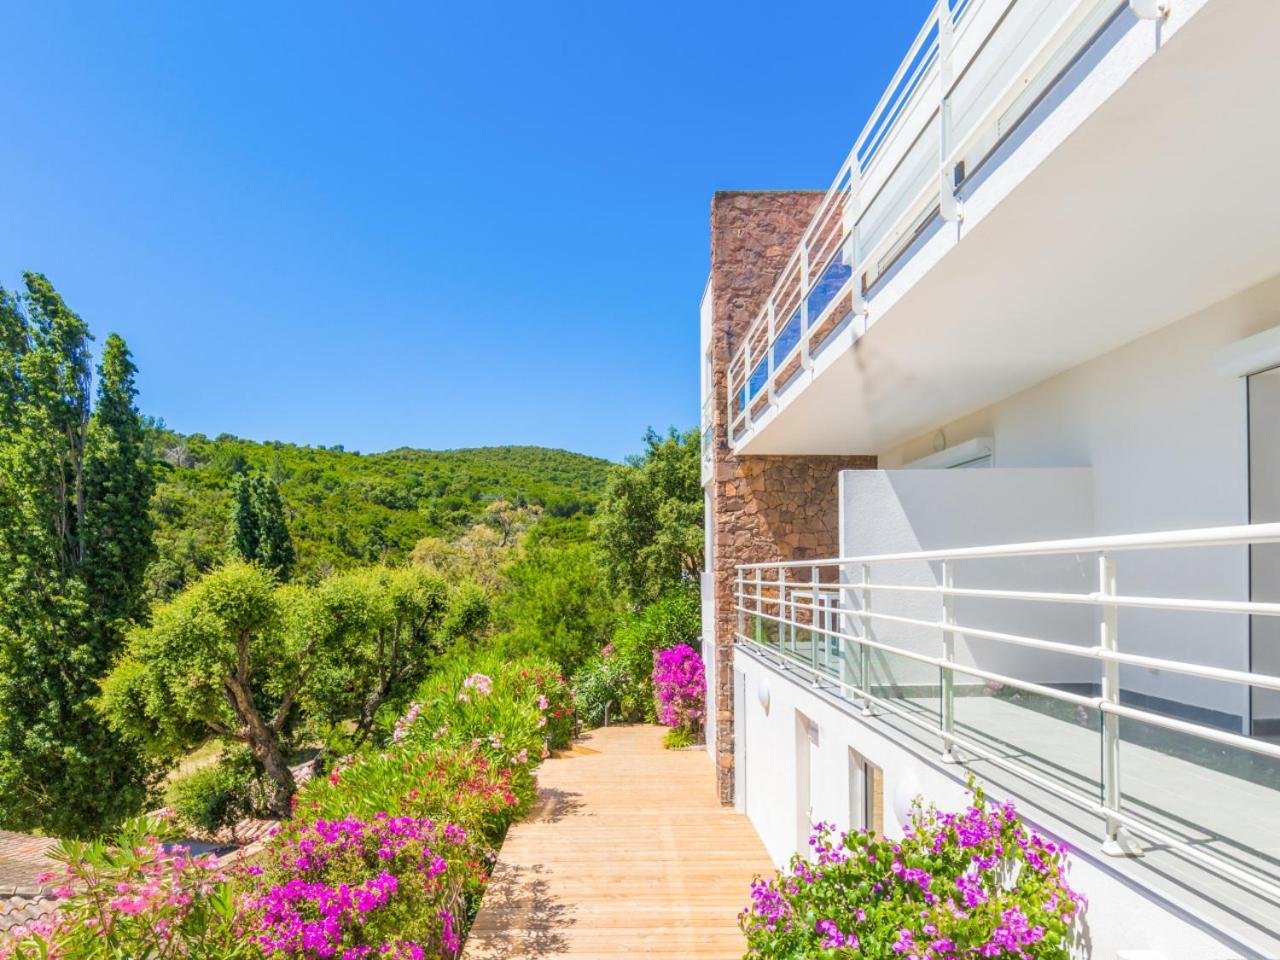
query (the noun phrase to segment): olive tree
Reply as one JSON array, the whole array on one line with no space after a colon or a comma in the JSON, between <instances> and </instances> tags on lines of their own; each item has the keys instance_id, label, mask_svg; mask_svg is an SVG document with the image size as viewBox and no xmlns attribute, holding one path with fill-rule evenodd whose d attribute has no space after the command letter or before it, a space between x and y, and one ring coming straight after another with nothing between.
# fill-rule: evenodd
<instances>
[{"instance_id":1,"label":"olive tree","mask_svg":"<svg viewBox=\"0 0 1280 960\"><path fill-rule=\"evenodd\" d=\"M442 579L418 566L400 568L372 567L335 576L314 589L306 605L305 626L299 628L328 633L317 645L341 650L312 681L306 692L308 712L332 723L347 719L355 719L354 739L357 747L371 734L379 707L388 701L407 695L430 669L437 656L455 640L470 637L484 625L484 617L476 621L471 608L475 598L469 591L450 591Z\"/></svg>"},{"instance_id":2,"label":"olive tree","mask_svg":"<svg viewBox=\"0 0 1280 960\"><path fill-rule=\"evenodd\" d=\"M306 587L278 587L271 573L254 564L233 560L200 580L170 602L156 609L150 626L136 628L127 636L125 653L104 682L98 706L113 727L140 739L155 756L174 757L197 746L212 734L247 745L274 785L271 806L274 813L287 816L295 786L282 743L291 712L308 680L332 659L337 631L314 628L315 606Z\"/></svg>"}]
</instances>

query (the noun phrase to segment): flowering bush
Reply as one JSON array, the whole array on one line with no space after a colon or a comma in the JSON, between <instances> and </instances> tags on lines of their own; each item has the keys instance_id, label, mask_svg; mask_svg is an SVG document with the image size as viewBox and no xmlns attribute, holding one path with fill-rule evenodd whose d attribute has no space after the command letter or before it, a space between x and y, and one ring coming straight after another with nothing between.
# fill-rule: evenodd
<instances>
[{"instance_id":1,"label":"flowering bush","mask_svg":"<svg viewBox=\"0 0 1280 960\"><path fill-rule=\"evenodd\" d=\"M699 654L686 644L679 644L668 650L656 650L653 655L654 666L652 676L659 722L666 726L694 732L700 729L705 715L706 682L703 663Z\"/></svg>"},{"instance_id":2,"label":"flowering bush","mask_svg":"<svg viewBox=\"0 0 1280 960\"><path fill-rule=\"evenodd\" d=\"M162 824L148 820L124 835L114 849L102 844L63 844L66 880L58 890L61 910L0 944L0 960L233 960L238 957L418 960L455 957L484 886L495 850L509 825L534 801L533 769L552 749L569 743L574 713L570 689L551 663L535 659L504 661L490 657L451 660L419 688L415 702L387 728L387 745L342 759L327 776L310 781L294 799L294 820L276 831L259 860L223 872L212 859L166 852L155 838Z\"/></svg>"},{"instance_id":3,"label":"flowering bush","mask_svg":"<svg viewBox=\"0 0 1280 960\"><path fill-rule=\"evenodd\" d=\"M1025 829L1011 804L988 806L980 789L974 789L974 803L961 814L942 813L917 803L903 840L895 842L864 832L837 835L830 824L817 824L810 840L811 858L794 857L789 870L768 881L758 879L752 884L751 904L739 918L748 939L748 958L854 957L881 960L966 960L973 958L1034 958L1038 960L1068 960L1074 927L1080 919L1085 901L1066 884L1066 849Z\"/></svg>"},{"instance_id":4,"label":"flowering bush","mask_svg":"<svg viewBox=\"0 0 1280 960\"><path fill-rule=\"evenodd\" d=\"M328 777L313 779L300 790L294 816L309 819L373 818L379 813L441 820L461 825L485 842L497 843L510 823L526 810L535 793L529 765L495 763L485 751L471 745L449 745L430 741L424 745L397 749L362 758L333 770Z\"/></svg>"},{"instance_id":5,"label":"flowering bush","mask_svg":"<svg viewBox=\"0 0 1280 960\"><path fill-rule=\"evenodd\" d=\"M574 713L570 689L553 664L540 658L502 659L495 655L478 658L474 655L445 665L419 687L415 699L392 733L398 742L415 746L434 741L447 744L470 745L485 751L494 762L505 765L535 763L546 757L551 749L566 746L572 735Z\"/></svg>"},{"instance_id":6,"label":"flowering bush","mask_svg":"<svg viewBox=\"0 0 1280 960\"><path fill-rule=\"evenodd\" d=\"M132 960L226 960L252 954L252 948L241 940L232 887L213 856L193 857L183 849L167 851L157 838L168 826L152 817L128 822L114 843L63 841L51 854L62 870L41 877L42 882L59 882L53 892L59 901L58 909L27 926L9 930L9 939L0 943L0 960L42 960L53 957L69 960L128 957Z\"/></svg>"},{"instance_id":7,"label":"flowering bush","mask_svg":"<svg viewBox=\"0 0 1280 960\"><path fill-rule=\"evenodd\" d=\"M425 957L454 956L460 947L464 886L483 872L472 856L466 829L432 820L379 815L368 821L353 819L286 824L274 835L260 861L240 868L249 886L242 905L250 940L268 957L324 958L340 957L346 960L368 957L420 960Z\"/></svg>"}]
</instances>

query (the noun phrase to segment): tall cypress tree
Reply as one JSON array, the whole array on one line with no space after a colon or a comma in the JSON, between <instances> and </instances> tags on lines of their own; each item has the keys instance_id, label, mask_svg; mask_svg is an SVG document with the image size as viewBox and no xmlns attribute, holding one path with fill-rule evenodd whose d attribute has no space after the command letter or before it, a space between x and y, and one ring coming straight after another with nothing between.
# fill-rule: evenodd
<instances>
[{"instance_id":1,"label":"tall cypress tree","mask_svg":"<svg viewBox=\"0 0 1280 960\"><path fill-rule=\"evenodd\" d=\"M295 558L295 551L285 518L284 509L277 482L264 475L254 477L252 498L257 519L258 533L258 560L267 569L275 572L280 580L286 581L290 578Z\"/></svg>"},{"instance_id":2,"label":"tall cypress tree","mask_svg":"<svg viewBox=\"0 0 1280 960\"><path fill-rule=\"evenodd\" d=\"M25 274L25 293L15 296L0 291L0 551L0 826L65 834L88 834L137 810L151 769L132 746L110 733L89 704L121 643L124 622L138 614L142 574L152 549L147 507L152 487L151 469L142 457L141 426L134 404L134 369L123 341L112 336L103 355L96 413L92 403L88 329L41 274Z\"/></svg>"},{"instance_id":3,"label":"tall cypress tree","mask_svg":"<svg viewBox=\"0 0 1280 960\"><path fill-rule=\"evenodd\" d=\"M260 537L254 501L252 477L246 473L240 473L233 476L231 492L232 501L229 525L228 550L231 556L249 561L256 561Z\"/></svg>"},{"instance_id":4,"label":"tall cypress tree","mask_svg":"<svg viewBox=\"0 0 1280 960\"><path fill-rule=\"evenodd\" d=\"M232 556L259 564L283 581L290 579L296 555L285 517L283 504L276 481L264 475L239 474L233 479L229 539L229 551Z\"/></svg>"}]
</instances>

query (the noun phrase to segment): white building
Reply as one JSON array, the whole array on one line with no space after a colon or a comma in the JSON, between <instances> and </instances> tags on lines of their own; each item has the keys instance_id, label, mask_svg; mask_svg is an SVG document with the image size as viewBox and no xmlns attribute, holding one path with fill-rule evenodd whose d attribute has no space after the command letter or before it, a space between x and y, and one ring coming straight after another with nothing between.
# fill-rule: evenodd
<instances>
[{"instance_id":1,"label":"white building","mask_svg":"<svg viewBox=\"0 0 1280 960\"><path fill-rule=\"evenodd\" d=\"M712 270L702 308L704 471L708 508L708 573L704 579L704 652L715 699L710 740L722 773L722 796L746 811L779 864L800 848L813 820L896 831L913 796L959 807L966 770L1074 850L1074 885L1088 895L1093 957L1280 957L1280 256L1280 1L1264 0L972 0L941 0L826 194L719 194L712 206Z\"/></svg>"}]
</instances>

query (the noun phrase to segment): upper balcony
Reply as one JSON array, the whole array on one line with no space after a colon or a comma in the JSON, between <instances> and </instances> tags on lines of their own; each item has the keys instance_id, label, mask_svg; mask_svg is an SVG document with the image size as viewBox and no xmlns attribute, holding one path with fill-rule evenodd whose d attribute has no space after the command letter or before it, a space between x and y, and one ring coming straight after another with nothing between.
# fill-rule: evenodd
<instances>
[{"instance_id":1,"label":"upper balcony","mask_svg":"<svg viewBox=\"0 0 1280 960\"><path fill-rule=\"evenodd\" d=\"M727 378L729 437L735 452L750 454L874 453L988 405L1248 287L1280 271L1280 192L1273 190L1273 157L1280 155L1280 127L1270 122L1280 69L1270 38L1280 23L1280 4L1250 0L941 0L908 51L764 304L731 357Z\"/></svg>"}]
</instances>

